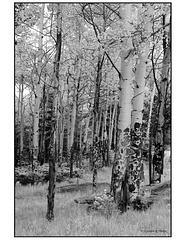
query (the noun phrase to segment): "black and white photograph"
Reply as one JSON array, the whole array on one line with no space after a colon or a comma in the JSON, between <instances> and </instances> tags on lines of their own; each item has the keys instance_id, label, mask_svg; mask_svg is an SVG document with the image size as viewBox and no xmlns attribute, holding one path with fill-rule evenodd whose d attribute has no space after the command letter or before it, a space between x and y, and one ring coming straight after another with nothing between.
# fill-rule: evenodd
<instances>
[{"instance_id":1,"label":"black and white photograph","mask_svg":"<svg viewBox=\"0 0 186 240\"><path fill-rule=\"evenodd\" d=\"M14 237L172 237L172 2L14 2L14 34L13 38L14 46Z\"/></svg>"}]
</instances>

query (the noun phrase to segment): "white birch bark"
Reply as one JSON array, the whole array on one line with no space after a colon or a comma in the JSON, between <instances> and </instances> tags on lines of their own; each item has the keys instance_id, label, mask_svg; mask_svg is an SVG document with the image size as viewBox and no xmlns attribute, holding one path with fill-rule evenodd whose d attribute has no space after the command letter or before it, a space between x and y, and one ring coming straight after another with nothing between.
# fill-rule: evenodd
<instances>
[{"instance_id":1,"label":"white birch bark","mask_svg":"<svg viewBox=\"0 0 186 240\"><path fill-rule=\"evenodd\" d=\"M119 100L119 104L120 108L118 124L118 141L117 152L113 172L111 183L111 190L113 190L115 201L119 204L120 200L125 204L121 204L126 206L127 198L126 191L123 187L123 183L126 183L125 175L127 164L128 155L127 150L130 146L130 135L131 115L131 111L132 105L131 107L132 93L132 78L133 56L133 52L134 52L133 48L131 32L131 24L130 24L132 17L132 13L131 4L125 4L121 5L120 14L121 15L124 29L126 29L128 34L127 38L123 41L122 46L121 55L121 70ZM124 206L121 208L127 208Z\"/></svg>"},{"instance_id":2,"label":"white birch bark","mask_svg":"<svg viewBox=\"0 0 186 240\"><path fill-rule=\"evenodd\" d=\"M132 63L133 57L132 53L133 47L132 42L132 38L129 31L129 35L127 40L122 45L123 49L121 52L121 74L122 76L120 80L120 84L119 103L120 107L119 122L119 129L123 130L127 128L130 128L131 118L131 108L132 88L132 67L133 67ZM125 23L125 25L126 29L130 30L130 23L129 23L131 19L131 4L126 4L126 6L123 6L121 10L121 14Z\"/></svg>"},{"instance_id":3,"label":"white birch bark","mask_svg":"<svg viewBox=\"0 0 186 240\"><path fill-rule=\"evenodd\" d=\"M40 30L39 38L38 57L37 73L36 80L36 85L35 100L34 117L34 121L33 140L33 156L34 160L37 160L39 143L39 111L41 95L41 89L40 82L41 74L42 56L42 44L43 32L43 28L44 10L45 4L42 4L41 10L40 25L39 32Z\"/></svg>"},{"instance_id":4,"label":"white birch bark","mask_svg":"<svg viewBox=\"0 0 186 240\"><path fill-rule=\"evenodd\" d=\"M145 79L147 62L148 55L150 50L149 47L149 42L144 40L144 42L140 44L137 50L138 56L138 61L136 69L134 95L132 103L133 108L132 112L131 123L131 150L133 150L133 157L130 161L130 165L132 169L129 174L128 180L129 188L134 189L134 190L129 191L130 197L133 201L140 193L140 189L144 179L143 165L143 161L141 157L142 151L142 144L143 146L142 138L142 134L141 130L143 114L144 104ZM145 34L151 32L152 26L151 16L152 10L150 5L147 10L147 17L141 21L144 23L144 30ZM140 12L141 8L140 5L138 11ZM134 173L136 174L134 179Z\"/></svg>"}]
</instances>

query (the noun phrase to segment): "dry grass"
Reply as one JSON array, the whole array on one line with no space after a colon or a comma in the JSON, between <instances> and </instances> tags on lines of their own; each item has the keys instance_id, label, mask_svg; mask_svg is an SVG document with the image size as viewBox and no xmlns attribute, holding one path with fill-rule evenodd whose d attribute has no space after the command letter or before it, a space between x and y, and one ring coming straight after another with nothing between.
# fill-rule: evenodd
<instances>
[{"instance_id":1,"label":"dry grass","mask_svg":"<svg viewBox=\"0 0 186 240\"><path fill-rule=\"evenodd\" d=\"M84 192L61 193L56 193L55 198L55 209L54 213L55 217L54 221L48 222L45 217L47 206L46 193L47 195L47 185L41 186L28 186L24 187L20 186L16 186L15 201L15 236L170 236L170 205L164 200L165 196L160 197L158 201L153 204L151 208L144 212L139 212L130 210L123 214L114 213L108 220L103 214L97 212L87 213L85 205L81 205L74 203L74 199L82 196L92 194L92 188L88 189ZM98 178L100 182L110 181L110 173L111 169L106 168L99 172ZM86 174L83 181L92 181L92 174ZM65 183L57 185L60 186Z\"/></svg>"}]
</instances>

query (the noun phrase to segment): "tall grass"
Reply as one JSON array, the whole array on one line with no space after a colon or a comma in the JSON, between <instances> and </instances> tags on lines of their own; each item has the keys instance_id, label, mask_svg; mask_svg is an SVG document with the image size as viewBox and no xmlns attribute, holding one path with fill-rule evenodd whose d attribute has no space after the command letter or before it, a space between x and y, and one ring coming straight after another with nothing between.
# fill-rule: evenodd
<instances>
[{"instance_id":1,"label":"tall grass","mask_svg":"<svg viewBox=\"0 0 186 240\"><path fill-rule=\"evenodd\" d=\"M55 198L55 208L54 213L55 217L54 221L48 222L45 217L47 208L47 197L46 199L48 185L46 184L42 186L16 186L15 197L15 236L170 236L170 206L164 201L163 197L151 207L151 208L144 212L139 212L130 210L123 214L121 214L114 212L108 220L105 215L99 212L93 212L87 213L85 205L81 205L74 203L74 199L82 196L91 194L93 190L89 189L85 192L62 193L56 193ZM108 176L108 169L100 175L105 180L103 175ZM87 180L90 176L87 175Z\"/></svg>"}]
</instances>

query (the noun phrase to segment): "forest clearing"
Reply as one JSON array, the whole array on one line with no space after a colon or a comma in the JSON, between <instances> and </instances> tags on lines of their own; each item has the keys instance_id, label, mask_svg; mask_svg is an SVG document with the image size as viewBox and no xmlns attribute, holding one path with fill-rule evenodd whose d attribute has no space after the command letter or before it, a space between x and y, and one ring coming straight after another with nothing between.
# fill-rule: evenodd
<instances>
[{"instance_id":1,"label":"forest clearing","mask_svg":"<svg viewBox=\"0 0 186 240\"><path fill-rule=\"evenodd\" d=\"M31 3L20 3L14 3L15 49L15 135L14 147L15 153L14 165L15 209L15 236L171 236L171 162L171 52L171 3Z\"/></svg>"}]
</instances>

